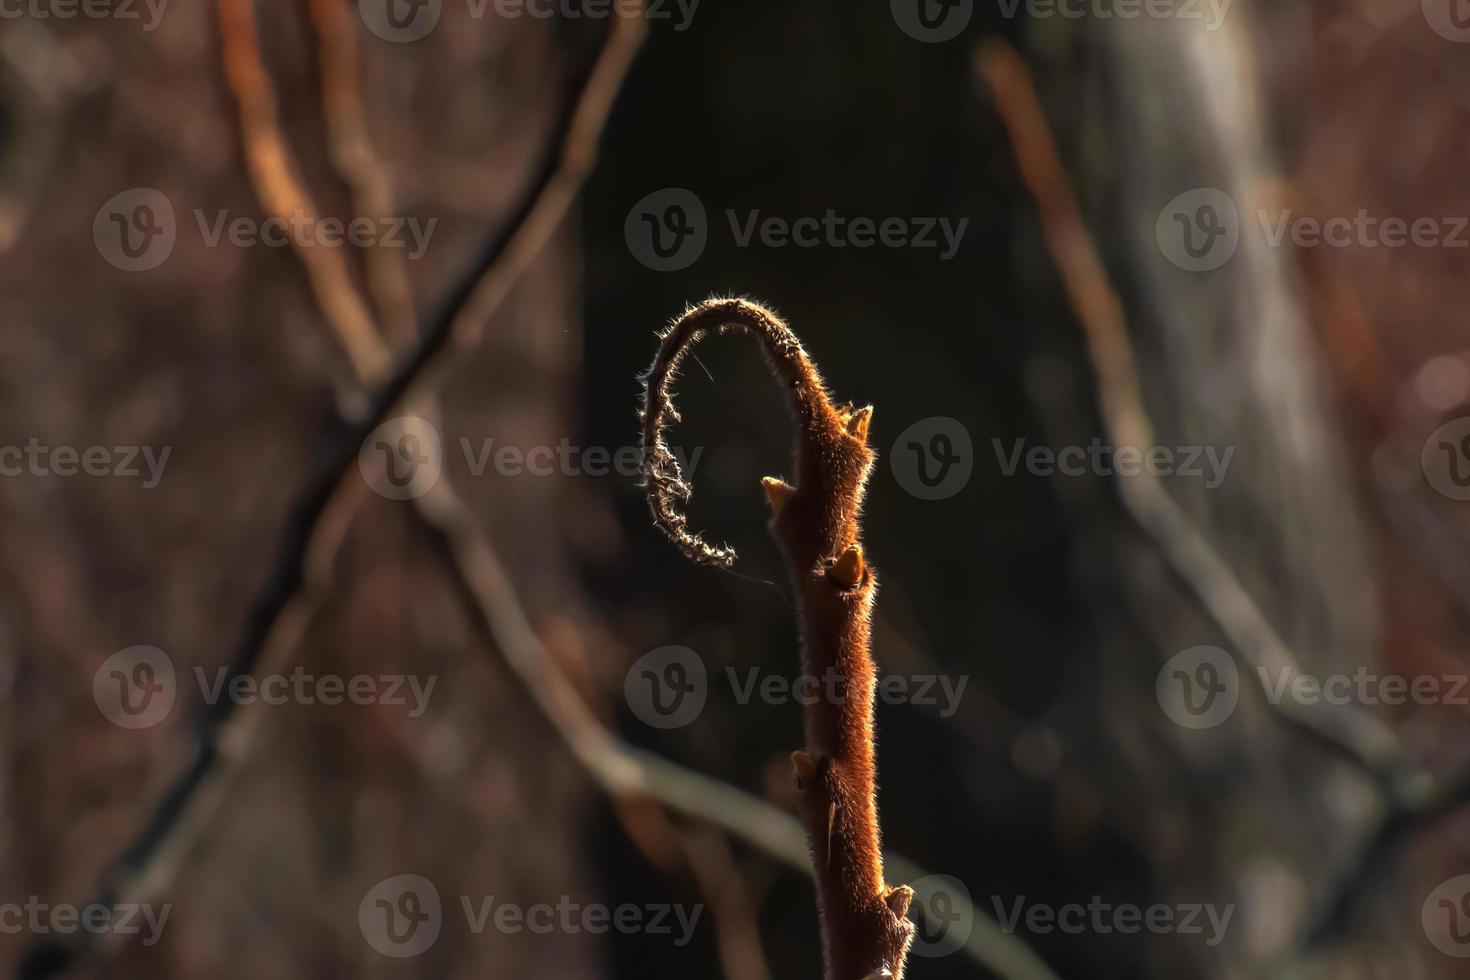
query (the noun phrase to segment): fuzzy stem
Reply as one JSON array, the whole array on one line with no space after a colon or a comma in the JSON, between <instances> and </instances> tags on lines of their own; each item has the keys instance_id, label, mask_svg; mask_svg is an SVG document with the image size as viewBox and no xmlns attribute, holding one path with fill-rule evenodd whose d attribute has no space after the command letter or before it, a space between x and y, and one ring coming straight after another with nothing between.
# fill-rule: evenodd
<instances>
[{"instance_id":1,"label":"fuzzy stem","mask_svg":"<svg viewBox=\"0 0 1470 980\"><path fill-rule=\"evenodd\" d=\"M826 980L866 980L871 977L901 978L914 926L905 918L913 895L907 886L889 887L884 881L876 803L874 706L875 668L871 652L871 611L878 581L861 548L859 518L866 483L875 455L866 442L873 409L835 406L817 370L790 329L772 311L742 299L711 300L686 311L663 336L659 352L647 375L643 416L644 470L653 519L692 561L729 567L736 555L728 545L711 545L689 528L681 506L692 492L665 440L665 429L678 419L670 389L684 354L708 331L736 328L756 335L785 391L797 428L794 486L772 477L763 481L773 512L771 531L783 550L797 592L803 644L803 668L823 693L805 711L806 749L792 755L799 800L818 884Z\"/></svg>"}]
</instances>

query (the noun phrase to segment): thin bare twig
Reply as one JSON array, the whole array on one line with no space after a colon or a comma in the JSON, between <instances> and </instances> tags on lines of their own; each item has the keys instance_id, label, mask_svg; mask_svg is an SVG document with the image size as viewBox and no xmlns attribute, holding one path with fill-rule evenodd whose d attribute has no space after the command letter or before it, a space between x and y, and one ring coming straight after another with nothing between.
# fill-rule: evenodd
<instances>
[{"instance_id":1,"label":"thin bare twig","mask_svg":"<svg viewBox=\"0 0 1470 980\"><path fill-rule=\"evenodd\" d=\"M351 190L355 216L382 220L396 216L392 181L371 140L361 91L358 18L354 17L349 6L337 0L309 0L309 11L319 40L323 110L334 167ZM411 341L417 324L404 249L389 247L379 236L365 250L366 282L377 310L378 336L391 348L400 348ZM302 254L302 262L309 262L311 257Z\"/></svg>"},{"instance_id":2,"label":"thin bare twig","mask_svg":"<svg viewBox=\"0 0 1470 980\"><path fill-rule=\"evenodd\" d=\"M324 106L334 163L352 192L357 215L387 216L395 209L391 184L368 135L358 79L357 34L355 23L338 0L311 0L312 17L320 40ZM721 955L729 980L770 980L760 948L755 914L737 869L730 863L724 837L709 831L680 831L658 807L656 815L681 864L696 878L713 909ZM415 315L402 252L377 248L368 251L365 278L374 295L379 321L369 338L384 359L391 359L388 329L393 323L407 323L407 333L399 329L398 340L412 333ZM253 133L251 128L271 122L259 115L241 114L246 141L285 146L279 133ZM429 491L437 497L431 504L446 512L467 515L466 504L444 484ZM416 410L437 422L439 410L434 393L424 383ZM257 180L257 192L263 207L280 198ZM348 346L344 322L327 316L326 322ZM304 264L310 263L309 249L293 241L293 251ZM415 515L424 520L424 502L414 499ZM637 27L637 23L621 23L614 28L625 33ZM463 569L452 557L448 564L458 574ZM373 379L359 375L358 382L367 386ZM625 42L636 46L641 39L630 36ZM262 93L259 97L274 99L273 93Z\"/></svg>"},{"instance_id":3,"label":"thin bare twig","mask_svg":"<svg viewBox=\"0 0 1470 980\"><path fill-rule=\"evenodd\" d=\"M1012 139L1023 180L1037 201L1048 246L1061 273L1072 308L1085 331L1098 380L1104 422L1116 445L1152 445L1152 426L1143 403L1123 309L1089 236L1026 66L1012 48L1000 42L987 42L977 54L976 69L990 88ZM1307 947L1318 948L1345 926L1356 903L1402 843L1470 801L1470 770L1444 781L1416 764L1393 731L1363 711L1312 710L1317 707L1285 699L1269 703L1282 719L1356 763L1374 777L1387 801L1386 813L1338 885L1332 889L1324 912L1308 930ZM1147 472L1118 482L1124 505L1194 591L1240 657L1252 665L1296 669L1296 658L1223 559L1153 475Z\"/></svg>"},{"instance_id":4,"label":"thin bare twig","mask_svg":"<svg viewBox=\"0 0 1470 980\"><path fill-rule=\"evenodd\" d=\"M386 216L395 208L391 183L368 134L361 93L355 22L339 0L311 0L312 17L320 40L324 107L334 164L352 191L357 215ZM677 854L681 865L695 877L713 910L722 962L729 980L770 980L762 953L755 914L739 872L728 859L729 852L723 836L710 831L682 830L676 827L656 801L650 801L656 819L652 821ZM405 260L399 250L373 248L367 253L365 279L375 298L379 321L375 337L386 344L395 324L407 325L396 332L399 342L413 331L414 313ZM459 497L447 498L445 487L436 487L439 507L457 511L465 506ZM419 411L438 417L439 408L431 392L425 391ZM414 500L416 515L423 519L421 502ZM451 559L450 567L458 573L461 567Z\"/></svg>"},{"instance_id":5,"label":"thin bare twig","mask_svg":"<svg viewBox=\"0 0 1470 980\"><path fill-rule=\"evenodd\" d=\"M552 141L535 170L525 194L504 228L490 236L429 318L413 351L375 391L365 414L332 433L281 529L281 542L264 583L251 604L228 657L226 684L253 673L281 635L282 620L303 610L298 595L309 580L310 556L333 534L331 517L342 504L338 485L358 482L349 475L361 444L419 384L428 368L439 361L462 318L480 315L505 294L540 242L551 232L547 224L563 213L574 189L596 158L596 144L616 90L634 54L626 42L644 30L640 20L632 36L626 29L613 31L559 112ZM92 904L113 908L121 901L139 901L156 884L155 877L175 852L178 832L188 825L199 793L229 754L226 742L233 736L236 705L232 699L221 699L203 710L193 759L163 795L143 829L105 874L101 892ZM53 977L102 951L91 934L82 932L70 937L48 936L37 939L23 959L18 974L24 980ZM233 0L221 0L221 18L250 18L230 25L253 38L253 17ZM248 75L260 65L247 53L227 50L228 69ZM364 373L376 370L370 356L353 359ZM258 106L242 106L242 112L258 112Z\"/></svg>"},{"instance_id":6,"label":"thin bare twig","mask_svg":"<svg viewBox=\"0 0 1470 980\"><path fill-rule=\"evenodd\" d=\"M1026 66L1014 49L997 40L982 45L975 64L979 75L989 87L1011 138L1021 175L1038 206L1046 242L1061 275L1070 304L1085 333L1098 384L1103 422L1114 445L1146 447L1154 443L1153 427L1142 398L1124 311L1085 225ZM1132 518L1151 538L1227 638L1234 653L1252 668L1299 673L1299 660L1219 553L1153 474L1146 471L1117 482L1121 500ZM1412 791L1423 779L1394 732L1369 714L1343 712L1328 704L1282 699L1267 703L1283 720L1358 764L1378 780L1391 799Z\"/></svg>"},{"instance_id":7,"label":"thin bare twig","mask_svg":"<svg viewBox=\"0 0 1470 980\"><path fill-rule=\"evenodd\" d=\"M311 0L312 18L320 40L324 108L335 167L352 191L357 215L388 216L395 208L391 183L368 134L360 89L356 24L338 0ZM730 863L723 836L707 831L681 831L658 810L658 826L665 827L682 863L698 881L713 908L722 960L730 980L770 980L760 949L754 911L738 871ZM365 280L375 299L379 322L371 339L382 347L382 357L391 358L389 336L394 323L408 326L397 331L399 341L413 332L414 311L405 262L399 250L375 248L368 250ZM466 504L442 483L431 491L437 498L432 504L445 511L467 515ZM285 146L279 134L250 134L249 127L269 121L257 116L241 115L246 138ZM614 28L628 36L624 43L637 47L642 37L631 36L642 24L630 11L628 19ZM418 410L437 419L439 409L431 392L423 383ZM268 188L257 188L264 206L274 199ZM341 336L345 324L329 317L326 322ZM304 264L311 260L304 247L293 249ZM424 502L414 500L416 515L423 519ZM458 574L462 569L453 559L449 566ZM359 376L358 382L369 385L371 378ZM559 218L550 218L546 224L549 229Z\"/></svg>"},{"instance_id":8,"label":"thin bare twig","mask_svg":"<svg viewBox=\"0 0 1470 980\"><path fill-rule=\"evenodd\" d=\"M290 165L291 156L280 128L276 101L260 52L253 0L219 0L218 11L224 72L241 114L245 153L251 176L268 212L274 215L299 216L304 223L315 224L319 219L319 209ZM354 288L342 249L313 248L300 250L313 293L341 340L357 372L378 382L389 368L389 360L375 338L371 315Z\"/></svg>"}]
</instances>

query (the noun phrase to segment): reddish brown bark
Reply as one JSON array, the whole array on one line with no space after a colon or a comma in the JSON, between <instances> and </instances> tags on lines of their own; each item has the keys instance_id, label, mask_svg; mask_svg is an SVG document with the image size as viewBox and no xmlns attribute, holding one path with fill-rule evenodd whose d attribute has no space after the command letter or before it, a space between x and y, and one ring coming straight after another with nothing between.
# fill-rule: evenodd
<instances>
[{"instance_id":1,"label":"reddish brown bark","mask_svg":"<svg viewBox=\"0 0 1470 980\"><path fill-rule=\"evenodd\" d=\"M650 503L656 521L690 559L728 567L736 556L728 545L711 545L689 529L681 505L692 493L663 437L668 424L678 420L670 389L682 357L707 331L738 328L756 335L785 391L797 424L795 487L773 477L762 481L773 512L771 531L783 550L797 591L803 642L803 669L829 694L807 706L805 717L806 749L792 754L800 809L808 834L817 882L827 980L863 980L870 977L901 977L914 926L905 918L913 895L907 886L888 886L884 880L877 811L874 712L875 669L871 651L871 612L878 580L861 547L859 519L866 482L875 456L866 442L873 409L834 405L822 379L794 334L773 312L746 300L711 300L686 312L668 331L648 375L644 417L644 460Z\"/></svg>"}]
</instances>

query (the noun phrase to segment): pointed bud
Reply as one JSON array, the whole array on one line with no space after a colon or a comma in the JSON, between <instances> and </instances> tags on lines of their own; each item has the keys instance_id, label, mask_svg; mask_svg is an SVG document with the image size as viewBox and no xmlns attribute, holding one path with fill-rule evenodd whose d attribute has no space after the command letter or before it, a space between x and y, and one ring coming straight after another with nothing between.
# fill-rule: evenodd
<instances>
[{"instance_id":1,"label":"pointed bud","mask_svg":"<svg viewBox=\"0 0 1470 980\"><path fill-rule=\"evenodd\" d=\"M869 429L874 410L872 406L867 406L854 412L847 421L847 429L850 435L863 444L867 443Z\"/></svg>"},{"instance_id":2,"label":"pointed bud","mask_svg":"<svg viewBox=\"0 0 1470 980\"><path fill-rule=\"evenodd\" d=\"M896 916L901 919L906 917L911 906L914 895L914 891L908 885L899 885L890 887L884 896L885 903Z\"/></svg>"},{"instance_id":3,"label":"pointed bud","mask_svg":"<svg viewBox=\"0 0 1470 980\"><path fill-rule=\"evenodd\" d=\"M795 494L797 490L778 478L772 477L764 477L761 482L774 517L778 517Z\"/></svg>"},{"instance_id":4,"label":"pointed bud","mask_svg":"<svg viewBox=\"0 0 1470 980\"><path fill-rule=\"evenodd\" d=\"M862 581L866 570L860 545L854 544L845 551L828 571L829 578L843 588L854 588Z\"/></svg>"}]
</instances>

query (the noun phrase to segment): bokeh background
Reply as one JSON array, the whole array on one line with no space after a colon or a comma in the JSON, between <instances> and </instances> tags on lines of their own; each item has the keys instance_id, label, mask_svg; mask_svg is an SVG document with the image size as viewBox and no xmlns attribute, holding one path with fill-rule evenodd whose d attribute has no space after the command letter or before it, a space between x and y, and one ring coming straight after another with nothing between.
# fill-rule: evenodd
<instances>
[{"instance_id":1,"label":"bokeh background","mask_svg":"<svg viewBox=\"0 0 1470 980\"><path fill-rule=\"evenodd\" d=\"M638 443L638 380L668 319L710 294L750 295L785 314L841 398L876 405L866 550L881 573L875 649L883 673L963 689L957 699L879 705L880 802L886 846L992 920L1016 907L1229 908L1228 925L1138 931L948 922L968 950L910 957L910 977L1458 977L1470 950L1470 837L1459 804L1467 751L1466 641L1470 367L1462 313L1470 209L1470 26L1458 0L1240 0L1212 3L700 2L654 6L583 190L491 315L476 318L442 367L440 404L405 403L440 436L436 463L492 546L559 686L622 740L791 811L788 753L801 744L801 707L782 698L741 698L729 675L792 679L798 670L791 586L765 525L759 477L789 472L789 422L752 343L712 338L684 374L676 442L696 457L691 522L741 551L732 573L688 565L652 526L635 473L591 473ZM584 71L618 18L591 0L547 5L218 0L88 8L40 0L0 9L0 447L95 448L169 450L159 478L20 470L0 478L0 802L0 909L85 902L118 878L116 862L194 755L204 705L194 671L214 677L270 572L284 519L341 420L363 416L374 357L401 358L480 243L509 223ZM742 833L594 779L455 573L452 549L363 465L346 474L336 536L268 669L435 682L423 713L389 703L259 705L179 846L149 866L147 902L171 911L155 942L124 934L73 972L98 977L817 977L818 917L808 877ZM1383 779L1274 709L1252 665L1268 639L1241 644L1121 496L1125 477L1004 466L1015 446L1061 449L1109 439L1093 358L977 51L999 41L1023 57L1126 323L1157 445L1231 452L1222 480L1167 474L1158 483L1307 675L1430 678L1442 694L1398 707L1358 699L1312 716L1393 736ZM222 215L250 226L305 205L319 217L396 216L427 230L426 248L235 245L205 234ZM700 909L692 931L474 928L462 906L498 904ZM821 218L963 227L955 248L740 240L749 220ZM144 728L121 727L94 682L139 645L163 651L177 676L174 708ZM704 709L676 728L652 726L629 669L670 645L691 651L706 672ZM443 903L438 939L412 957L372 924L375 891L402 874L430 881ZM1170 679L1214 646L1236 706L1204 727L1178 723ZM1341 240L1271 243L1271 223L1359 216L1431 221L1424 241L1391 246L1359 222ZM0 971L15 976L35 944L76 939L0 918ZM118 249L144 190L171 234L137 260ZM937 494L925 490L915 449L948 436L955 476ZM494 463L501 448L567 447L548 476ZM1194 256L1169 231L1214 218L1227 233ZM650 225L691 230L675 257L651 255ZM981 965L1019 943L1044 967ZM921 954L944 949L937 916Z\"/></svg>"}]
</instances>

